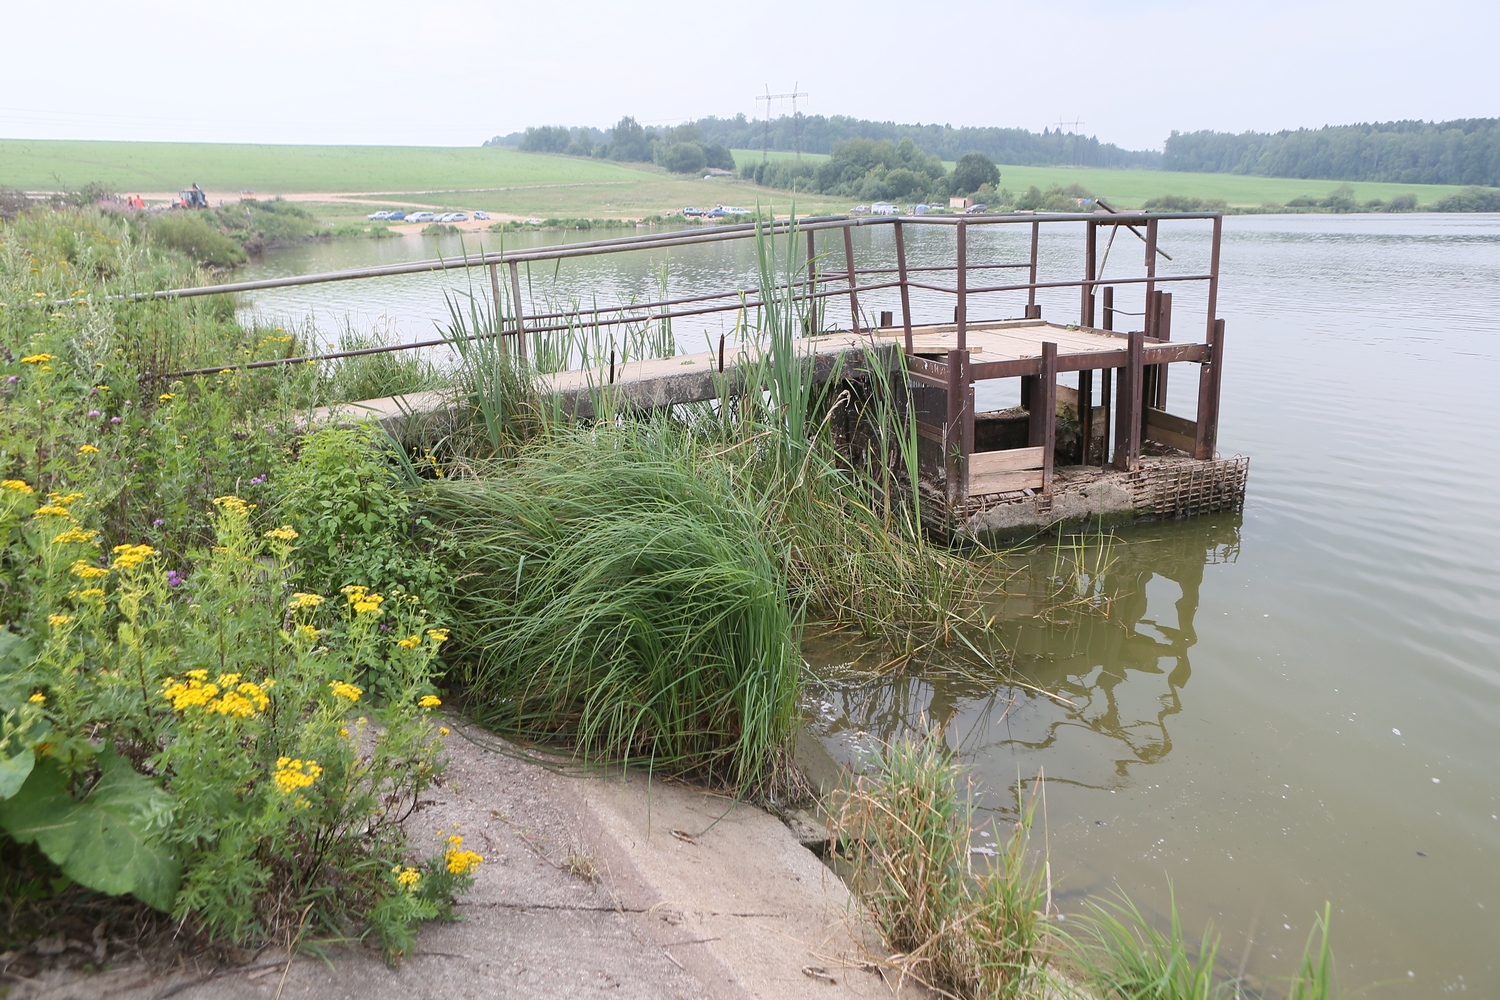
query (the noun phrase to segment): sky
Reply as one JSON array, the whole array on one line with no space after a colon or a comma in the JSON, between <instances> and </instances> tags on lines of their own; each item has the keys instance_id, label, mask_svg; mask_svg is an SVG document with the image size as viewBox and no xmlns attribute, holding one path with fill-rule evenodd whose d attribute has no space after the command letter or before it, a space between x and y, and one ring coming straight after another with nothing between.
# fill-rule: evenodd
<instances>
[{"instance_id":1,"label":"sky","mask_svg":"<svg viewBox=\"0 0 1500 1000\"><path fill-rule=\"evenodd\" d=\"M627 114L646 124L671 124L706 115L765 114L756 94L805 91L798 110L885 120L1042 128L1081 120L1077 130L1129 148L1159 148L1172 130L1274 130L1366 121L1500 116L1500 78L1493 55L1500 19L1497 0L1296 0L1218 3L1201 0L1057 0L1048 3L761 0L756 3L570 0L393 2L389 0L59 0L7 5L5 55L0 60L0 137L469 146L540 123L607 126ZM772 102L773 115L791 111L790 101Z\"/></svg>"}]
</instances>

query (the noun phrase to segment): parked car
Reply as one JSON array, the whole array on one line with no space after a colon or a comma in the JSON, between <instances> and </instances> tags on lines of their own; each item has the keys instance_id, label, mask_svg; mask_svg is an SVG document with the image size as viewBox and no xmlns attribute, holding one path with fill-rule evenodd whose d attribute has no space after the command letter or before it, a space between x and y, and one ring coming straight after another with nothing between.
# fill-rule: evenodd
<instances>
[{"instance_id":1,"label":"parked car","mask_svg":"<svg viewBox=\"0 0 1500 1000\"><path fill-rule=\"evenodd\" d=\"M450 213L450 217L449 221L454 222L464 222L469 221L469 215L463 212Z\"/></svg>"},{"instance_id":2,"label":"parked car","mask_svg":"<svg viewBox=\"0 0 1500 1000\"><path fill-rule=\"evenodd\" d=\"M981 204L975 204L965 210L965 214L982 214L988 211L987 205Z\"/></svg>"},{"instance_id":3,"label":"parked car","mask_svg":"<svg viewBox=\"0 0 1500 1000\"><path fill-rule=\"evenodd\" d=\"M387 221L403 221L407 219L407 213L400 211L392 211L387 216Z\"/></svg>"},{"instance_id":4,"label":"parked car","mask_svg":"<svg viewBox=\"0 0 1500 1000\"><path fill-rule=\"evenodd\" d=\"M389 219L391 213L384 211L377 211L366 216L367 220L376 221Z\"/></svg>"},{"instance_id":5,"label":"parked car","mask_svg":"<svg viewBox=\"0 0 1500 1000\"><path fill-rule=\"evenodd\" d=\"M472 213L473 218L476 220L488 220L490 217L487 212L481 210L477 210Z\"/></svg>"},{"instance_id":6,"label":"parked car","mask_svg":"<svg viewBox=\"0 0 1500 1000\"><path fill-rule=\"evenodd\" d=\"M899 208L894 204L883 202L875 202L870 207L871 214L882 216L893 216L899 214Z\"/></svg>"},{"instance_id":7,"label":"parked car","mask_svg":"<svg viewBox=\"0 0 1500 1000\"><path fill-rule=\"evenodd\" d=\"M700 214L704 217L709 218L724 218L728 213L722 208L716 208Z\"/></svg>"},{"instance_id":8,"label":"parked car","mask_svg":"<svg viewBox=\"0 0 1500 1000\"><path fill-rule=\"evenodd\" d=\"M682 212L683 216L688 217L701 217L707 214L704 210L690 206L683 209Z\"/></svg>"},{"instance_id":9,"label":"parked car","mask_svg":"<svg viewBox=\"0 0 1500 1000\"><path fill-rule=\"evenodd\" d=\"M437 218L435 213L428 211L420 211L406 215L405 221L410 222L434 222Z\"/></svg>"}]
</instances>

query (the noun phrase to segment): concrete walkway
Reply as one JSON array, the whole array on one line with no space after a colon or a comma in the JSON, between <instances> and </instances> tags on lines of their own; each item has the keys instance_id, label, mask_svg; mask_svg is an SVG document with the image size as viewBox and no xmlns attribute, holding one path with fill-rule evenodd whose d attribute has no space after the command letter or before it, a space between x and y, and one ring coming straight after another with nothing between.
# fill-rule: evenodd
<instances>
[{"instance_id":1,"label":"concrete walkway","mask_svg":"<svg viewBox=\"0 0 1500 1000\"><path fill-rule=\"evenodd\" d=\"M801 998L887 997L896 994L866 955L848 892L842 882L794 839L783 823L763 811L697 790L640 779L569 777L486 748L504 744L454 723L447 780L409 822L415 847L434 851L454 825L485 858L474 891L459 903L459 922L424 927L415 952L398 970L389 969L371 949L349 948L333 951L328 962L268 948L242 969L156 972L138 965L97 973L63 972L19 985L10 996L58 1000L120 996L124 1000L333 1000L399 997L405 1000L463 1000L467 998ZM924 995L907 987L900 996Z\"/></svg>"}]
</instances>

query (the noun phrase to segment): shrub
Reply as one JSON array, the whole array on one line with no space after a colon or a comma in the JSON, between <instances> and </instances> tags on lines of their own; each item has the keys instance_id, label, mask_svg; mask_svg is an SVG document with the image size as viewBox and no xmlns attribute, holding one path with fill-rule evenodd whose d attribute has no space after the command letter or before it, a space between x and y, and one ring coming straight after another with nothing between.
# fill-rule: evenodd
<instances>
[{"instance_id":1,"label":"shrub","mask_svg":"<svg viewBox=\"0 0 1500 1000\"><path fill-rule=\"evenodd\" d=\"M175 210L155 217L149 222L148 231L153 242L160 246L181 252L197 263L218 267L229 267L244 263L247 257L241 246L211 223L206 213L189 210Z\"/></svg>"},{"instance_id":2,"label":"shrub","mask_svg":"<svg viewBox=\"0 0 1500 1000\"><path fill-rule=\"evenodd\" d=\"M0 653L12 661L0 684L3 754L0 760L0 829L19 844L34 844L66 878L106 893L128 894L193 925L210 940L245 946L288 932L304 912L314 936L374 932L394 959L409 944L411 924L438 916L447 902L406 872L408 843L399 823L440 771L440 742L428 714L438 702L431 685L432 666L445 631L431 627L414 598L354 587L330 598L290 590L296 533L286 526L259 533L251 527L251 505L232 495L217 500L216 546L169 572L151 545L120 545L103 554L90 503L82 494L49 494L42 504L24 482L10 479L0 491L0 535L6 562L26 584L37 611L26 643L10 637ZM365 670L378 659L384 672L386 700L362 704ZM467 884L445 881L442 892L462 891Z\"/></svg>"}]
</instances>

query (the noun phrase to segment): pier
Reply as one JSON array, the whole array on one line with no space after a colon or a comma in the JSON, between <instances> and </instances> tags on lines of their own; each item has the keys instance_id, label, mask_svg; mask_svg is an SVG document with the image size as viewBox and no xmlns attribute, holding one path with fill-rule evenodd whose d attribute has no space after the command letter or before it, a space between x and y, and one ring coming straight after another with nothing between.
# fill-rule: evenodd
<instances>
[{"instance_id":1,"label":"pier","mask_svg":"<svg viewBox=\"0 0 1500 1000\"><path fill-rule=\"evenodd\" d=\"M717 313L748 314L765 307L759 287L730 287L711 293L570 309L539 309L522 294L522 268L583 258L760 238L779 251L777 299L797 303L806 333L797 346L815 357L816 372L849 378L873 357L904 377L918 439L922 493L944 528L961 533L1001 532L1088 518L1174 517L1241 507L1249 459L1219 456L1218 433L1225 327L1217 312L1222 217L1217 213L1095 213L816 218L701 228L338 272L143 293L140 297L184 297L462 269L481 269L491 327L473 336L498 339L521 359L585 330L611 347L538 369L544 389L557 395L564 409L587 419L604 393L617 404L646 409L706 402L735 393L735 372L756 350L750 341L695 353L633 358L614 348L613 332ZM332 410L369 415L398 430L449 401L435 392L350 402ZM1185 222L1211 228L1207 267L1192 273L1161 272L1163 236ZM971 261L971 235L986 227L1018 227L1030 251L1013 260ZM940 227L952 237L952 263L908 265L908 234L916 227ZM1081 235L1073 274L1060 274L1039 255L1043 230L1065 227ZM247 368L452 346L439 339L247 363ZM859 228L888 243L895 267L858 267L852 239ZM976 386L1018 379L1019 406L977 413ZM1168 411L1168 388L1187 378L1197 394L1191 418ZM1076 311L1043 317L1037 295L1076 292ZM940 301L952 322L916 322L918 311L931 315ZM1194 299L1196 309L1174 308L1174 296ZM878 297L893 308L869 310Z\"/></svg>"}]
</instances>

